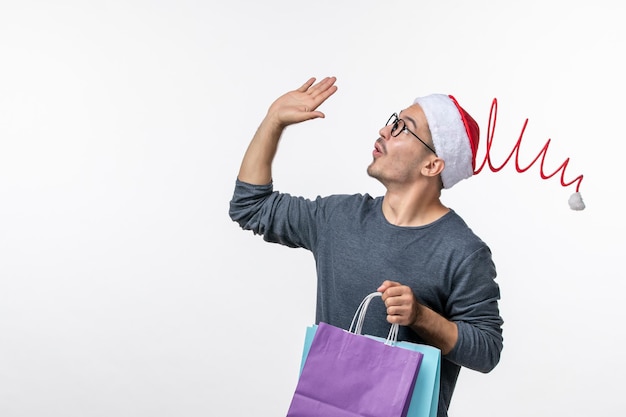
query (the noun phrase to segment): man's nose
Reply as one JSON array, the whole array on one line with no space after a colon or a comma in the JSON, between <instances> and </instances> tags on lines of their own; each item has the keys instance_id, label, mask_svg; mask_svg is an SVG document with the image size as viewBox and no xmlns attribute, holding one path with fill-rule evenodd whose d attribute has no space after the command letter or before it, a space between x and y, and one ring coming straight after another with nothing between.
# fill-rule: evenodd
<instances>
[{"instance_id":1,"label":"man's nose","mask_svg":"<svg viewBox=\"0 0 626 417\"><path fill-rule=\"evenodd\" d=\"M391 125L386 125L379 130L379 134L381 138L385 139L389 139L391 136Z\"/></svg>"}]
</instances>

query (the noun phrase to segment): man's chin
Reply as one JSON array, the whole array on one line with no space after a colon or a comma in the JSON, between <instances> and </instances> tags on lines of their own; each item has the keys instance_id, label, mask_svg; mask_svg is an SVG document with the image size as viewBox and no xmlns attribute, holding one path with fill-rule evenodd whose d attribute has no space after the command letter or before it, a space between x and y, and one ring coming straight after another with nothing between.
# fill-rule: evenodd
<instances>
[{"instance_id":1,"label":"man's chin","mask_svg":"<svg viewBox=\"0 0 626 417\"><path fill-rule=\"evenodd\" d=\"M371 177L377 179L378 179L378 174L377 170L373 167L374 163L373 161L367 168L367 174Z\"/></svg>"}]
</instances>

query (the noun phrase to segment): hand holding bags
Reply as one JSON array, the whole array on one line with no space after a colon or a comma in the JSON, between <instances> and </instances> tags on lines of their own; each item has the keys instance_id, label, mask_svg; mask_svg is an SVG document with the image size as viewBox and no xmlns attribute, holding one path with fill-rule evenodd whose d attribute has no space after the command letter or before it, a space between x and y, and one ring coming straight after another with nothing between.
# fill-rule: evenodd
<instances>
[{"instance_id":1,"label":"hand holding bags","mask_svg":"<svg viewBox=\"0 0 626 417\"><path fill-rule=\"evenodd\" d=\"M423 363L424 353L406 346L400 348L396 342L398 326L392 325L387 339L361 335L362 325L367 307L372 298L382 294L372 293L366 297L358 308L349 331L344 330L322 323L307 330L300 377L288 413L288 417L388 417L404 417L413 409L411 416L421 416L428 417L432 404L432 395L417 404L422 406L411 405L416 379ZM430 350L429 359L430 373L438 375L439 355L435 363ZM437 382L437 394L434 398L434 409L436 413L438 394ZM415 414L422 409L426 409L427 414ZM356 320L355 332L351 331ZM436 364L436 373L434 368L432 363ZM431 381L431 393L434 381Z\"/></svg>"}]
</instances>

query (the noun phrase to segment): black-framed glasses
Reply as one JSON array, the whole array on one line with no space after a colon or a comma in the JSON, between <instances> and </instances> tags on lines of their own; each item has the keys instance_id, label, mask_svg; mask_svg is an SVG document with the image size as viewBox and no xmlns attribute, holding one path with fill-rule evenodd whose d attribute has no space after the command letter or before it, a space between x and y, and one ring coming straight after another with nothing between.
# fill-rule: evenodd
<instances>
[{"instance_id":1,"label":"black-framed glasses","mask_svg":"<svg viewBox=\"0 0 626 417\"><path fill-rule=\"evenodd\" d=\"M400 133L404 132L408 132L412 134L416 138L425 146L436 155L437 155L434 149L425 142L406 126L405 120L399 118L397 113L393 113L387 121L386 126L392 125L391 132L391 136L395 137L399 136Z\"/></svg>"}]
</instances>

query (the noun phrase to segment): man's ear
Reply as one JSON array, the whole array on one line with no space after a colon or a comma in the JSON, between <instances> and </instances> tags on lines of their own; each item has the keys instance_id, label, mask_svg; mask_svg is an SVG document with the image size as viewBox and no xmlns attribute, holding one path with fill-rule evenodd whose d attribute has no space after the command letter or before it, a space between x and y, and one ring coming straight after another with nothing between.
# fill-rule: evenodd
<instances>
[{"instance_id":1,"label":"man's ear","mask_svg":"<svg viewBox=\"0 0 626 417\"><path fill-rule=\"evenodd\" d=\"M445 166L444 160L438 157L434 156L427 160L426 164L423 165L422 170L422 175L427 176L436 176L440 174L443 170Z\"/></svg>"}]
</instances>

